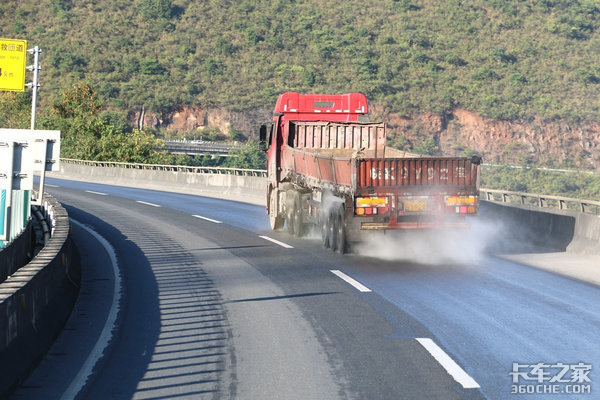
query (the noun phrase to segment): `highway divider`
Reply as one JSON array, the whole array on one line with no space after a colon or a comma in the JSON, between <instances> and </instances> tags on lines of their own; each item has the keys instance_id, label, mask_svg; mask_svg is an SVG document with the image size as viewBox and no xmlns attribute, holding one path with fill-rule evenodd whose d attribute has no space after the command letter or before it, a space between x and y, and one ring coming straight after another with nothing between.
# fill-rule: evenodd
<instances>
[{"instance_id":1,"label":"highway divider","mask_svg":"<svg viewBox=\"0 0 600 400\"><path fill-rule=\"evenodd\" d=\"M27 263L31 259L33 250L34 240L31 220L25 227L21 233L4 248L0 250L0 283L4 282L8 276L12 275L16 270Z\"/></svg>"},{"instance_id":2,"label":"highway divider","mask_svg":"<svg viewBox=\"0 0 600 400\"><path fill-rule=\"evenodd\" d=\"M212 197L237 201L260 205L264 205L266 201L266 171L262 170L209 167L193 167L162 165L155 165L109 162L101 162L61 159L60 172L49 172L45 176L74 180L148 189Z\"/></svg>"},{"instance_id":3,"label":"highway divider","mask_svg":"<svg viewBox=\"0 0 600 400\"><path fill-rule=\"evenodd\" d=\"M523 243L532 244L554 250L583 254L600 254L600 202L592 200L586 200L557 196L488 189L482 188L481 191L483 216L491 217L509 227L513 243Z\"/></svg>"},{"instance_id":4,"label":"highway divider","mask_svg":"<svg viewBox=\"0 0 600 400\"><path fill-rule=\"evenodd\" d=\"M536 246L540 248L545 248L551 251L564 251L581 254L600 254L600 216L573 211L542 208L530 206L488 201L481 201L480 214L481 218L503 226L503 237L498 237L496 249L518 252L526 247Z\"/></svg>"},{"instance_id":5,"label":"highway divider","mask_svg":"<svg viewBox=\"0 0 600 400\"><path fill-rule=\"evenodd\" d=\"M78 255L71 242L69 221L67 213L57 200L50 196L45 195L44 210L51 233L49 240L36 256L28 263L20 268L0 284L0 361L0 398L5 398L11 389L24 379L30 371L45 354L68 319L77 296L81 275Z\"/></svg>"}]
</instances>

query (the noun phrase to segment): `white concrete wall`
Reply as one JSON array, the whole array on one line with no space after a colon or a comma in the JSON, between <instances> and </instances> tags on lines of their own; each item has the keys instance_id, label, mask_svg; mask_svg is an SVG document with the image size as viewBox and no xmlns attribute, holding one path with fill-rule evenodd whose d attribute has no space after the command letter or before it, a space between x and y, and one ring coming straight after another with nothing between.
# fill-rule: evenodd
<instances>
[{"instance_id":1,"label":"white concrete wall","mask_svg":"<svg viewBox=\"0 0 600 400\"><path fill-rule=\"evenodd\" d=\"M47 177L51 177L90 182L114 185L191 194L203 196L220 198L260 205L266 205L266 191L267 179L263 177L244 176L225 174L211 174L124 168L114 167L95 167L73 164L61 163L60 172L47 173Z\"/></svg>"}]
</instances>

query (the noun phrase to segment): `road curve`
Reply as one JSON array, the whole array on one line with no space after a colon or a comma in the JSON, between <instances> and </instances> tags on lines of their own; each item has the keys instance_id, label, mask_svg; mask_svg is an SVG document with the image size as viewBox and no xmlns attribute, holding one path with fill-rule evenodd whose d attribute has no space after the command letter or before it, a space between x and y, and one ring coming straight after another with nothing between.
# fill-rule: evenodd
<instances>
[{"instance_id":1,"label":"road curve","mask_svg":"<svg viewBox=\"0 0 600 400\"><path fill-rule=\"evenodd\" d=\"M513 363L585 363L600 366L600 352L596 344L600 331L600 288L482 254L475 260L397 261L358 255L340 256L321 248L317 239L299 239L270 231L263 207L183 195L50 179L50 191L81 225L74 224L77 244L87 269L80 299L97 298L77 309L63 334L70 338L55 348L13 398L61 398L69 387L77 387L77 375L98 342L111 310L118 310L115 326L90 375L79 381L79 399L121 398L354 399L466 399L545 398L541 395L511 395ZM116 255L121 285L110 268L110 250L103 249L90 229L105 240ZM549 395L553 399L593 398L588 395ZM115 305L108 306L115 292L121 293ZM591 382L598 381L596 370L591 370Z\"/></svg>"}]
</instances>

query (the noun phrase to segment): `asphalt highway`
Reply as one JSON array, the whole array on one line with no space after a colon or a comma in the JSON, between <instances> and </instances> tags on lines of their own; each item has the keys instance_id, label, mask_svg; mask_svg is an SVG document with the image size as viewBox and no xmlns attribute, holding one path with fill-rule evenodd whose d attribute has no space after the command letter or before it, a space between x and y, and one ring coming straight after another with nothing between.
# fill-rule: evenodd
<instances>
[{"instance_id":1,"label":"asphalt highway","mask_svg":"<svg viewBox=\"0 0 600 400\"><path fill-rule=\"evenodd\" d=\"M406 246L395 242L406 238L384 238L359 254L339 255L322 248L317 237L299 238L270 230L264 208L237 202L162 192L53 179L48 179L48 190L68 210L84 270L80 299L63 333L46 358L14 395L13 399L172 399L596 399L600 364L600 287L500 259L485 252L482 243L472 255L469 242L495 240L489 228L439 244L439 238L422 237ZM558 394L547 393L551 384L558 385ZM578 367L584 374L573 375ZM533 389L536 393L517 393Z\"/></svg>"}]
</instances>

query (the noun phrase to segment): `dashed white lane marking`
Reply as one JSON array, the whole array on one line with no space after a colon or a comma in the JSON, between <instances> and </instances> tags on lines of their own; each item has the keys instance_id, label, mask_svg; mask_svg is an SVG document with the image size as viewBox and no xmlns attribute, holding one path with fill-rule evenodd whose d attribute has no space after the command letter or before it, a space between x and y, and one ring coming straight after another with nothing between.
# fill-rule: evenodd
<instances>
[{"instance_id":1,"label":"dashed white lane marking","mask_svg":"<svg viewBox=\"0 0 600 400\"><path fill-rule=\"evenodd\" d=\"M285 248L293 248L293 246L289 245L274 239L267 236L258 236L264 239L274 243Z\"/></svg>"},{"instance_id":2,"label":"dashed white lane marking","mask_svg":"<svg viewBox=\"0 0 600 400\"><path fill-rule=\"evenodd\" d=\"M463 388L478 388L481 386L470 376L430 338L416 338L417 341L426 349L457 382L463 386Z\"/></svg>"},{"instance_id":3,"label":"dashed white lane marking","mask_svg":"<svg viewBox=\"0 0 600 400\"><path fill-rule=\"evenodd\" d=\"M58 188L61 186L46 183L45 186L54 188Z\"/></svg>"},{"instance_id":4,"label":"dashed white lane marking","mask_svg":"<svg viewBox=\"0 0 600 400\"><path fill-rule=\"evenodd\" d=\"M371 290L354 279L342 272L338 270L330 270L330 272L331 272L354 287L361 292L371 292Z\"/></svg>"},{"instance_id":5,"label":"dashed white lane marking","mask_svg":"<svg viewBox=\"0 0 600 400\"><path fill-rule=\"evenodd\" d=\"M113 334L116 330L116 323L121 295L121 279L116 254L114 249L106 239L92 229L73 219L69 220L85 230L94 237L103 246L111 261L114 279L113 297L109 313L101 333L96 343L76 376L61 397L61 400L74 399L83 388L91 375L96 364L102 356L110 341L113 340Z\"/></svg>"},{"instance_id":6,"label":"dashed white lane marking","mask_svg":"<svg viewBox=\"0 0 600 400\"><path fill-rule=\"evenodd\" d=\"M107 193L98 192L94 191L86 190L84 191L88 193L104 196L107 196Z\"/></svg>"},{"instance_id":7,"label":"dashed white lane marking","mask_svg":"<svg viewBox=\"0 0 600 400\"><path fill-rule=\"evenodd\" d=\"M194 217L211 222L218 224L220 224L223 222L206 217L198 215L193 215L193 217Z\"/></svg>"},{"instance_id":8,"label":"dashed white lane marking","mask_svg":"<svg viewBox=\"0 0 600 400\"><path fill-rule=\"evenodd\" d=\"M162 207L159 205L143 201L137 200L139 201L135 201L138 203L148 205L154 207Z\"/></svg>"}]
</instances>

